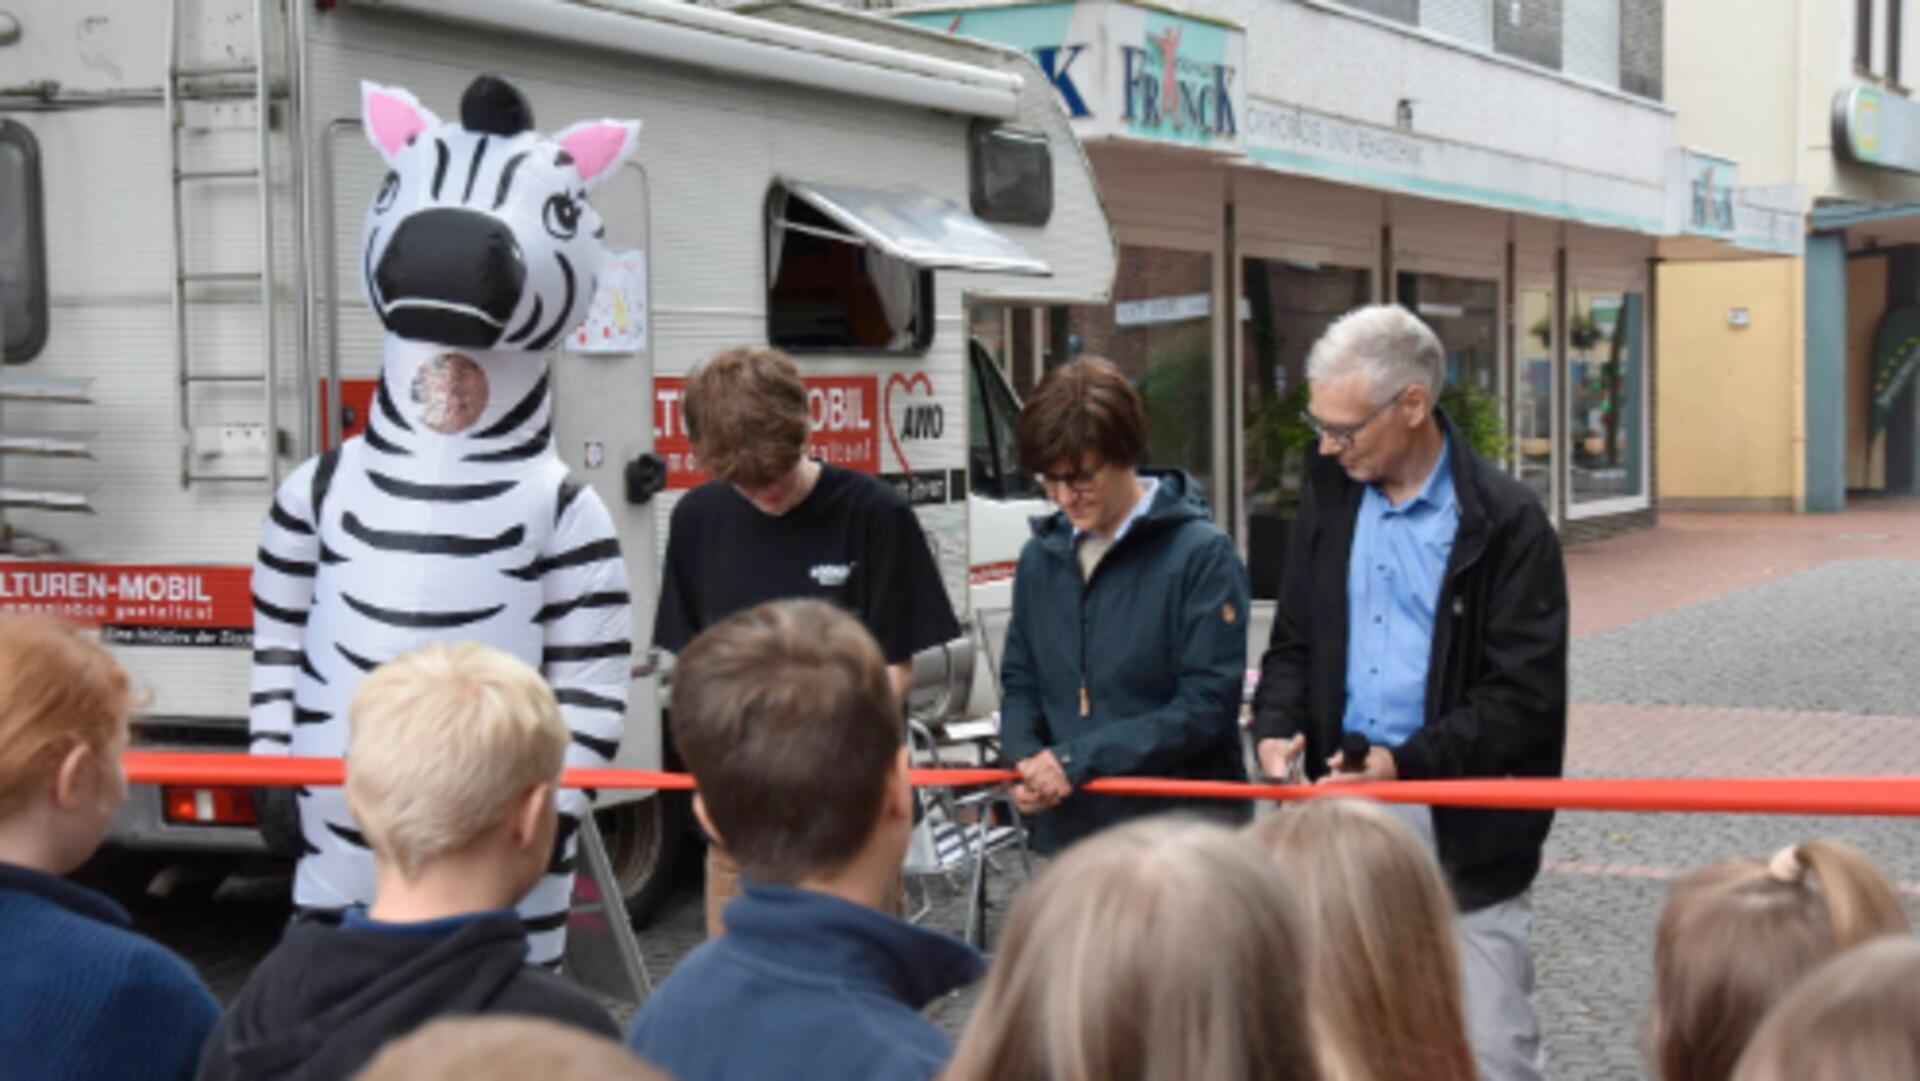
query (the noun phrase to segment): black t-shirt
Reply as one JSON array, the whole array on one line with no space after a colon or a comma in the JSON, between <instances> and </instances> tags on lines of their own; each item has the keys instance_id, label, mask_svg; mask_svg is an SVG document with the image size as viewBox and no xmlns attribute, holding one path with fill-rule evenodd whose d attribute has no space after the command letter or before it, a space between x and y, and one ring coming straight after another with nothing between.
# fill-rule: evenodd
<instances>
[{"instance_id":1,"label":"black t-shirt","mask_svg":"<svg viewBox=\"0 0 1920 1081\"><path fill-rule=\"evenodd\" d=\"M824 599L856 615L876 638L889 665L908 661L914 653L959 636L958 623L916 514L892 488L870 476L823 464L814 489L796 506L780 517L762 513L730 485L711 480L687 493L673 510L654 633L654 645L677 654L703 629L736 612L770 600L797 598Z\"/></svg>"}]
</instances>

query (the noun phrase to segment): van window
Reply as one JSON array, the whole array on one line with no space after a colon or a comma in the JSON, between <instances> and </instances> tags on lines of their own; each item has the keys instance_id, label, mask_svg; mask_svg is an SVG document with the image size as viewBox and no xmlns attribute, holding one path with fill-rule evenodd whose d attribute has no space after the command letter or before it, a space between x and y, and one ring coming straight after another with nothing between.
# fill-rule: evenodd
<instances>
[{"instance_id":1,"label":"van window","mask_svg":"<svg viewBox=\"0 0 1920 1081\"><path fill-rule=\"evenodd\" d=\"M972 129L970 143L970 191L972 212L985 221L1030 225L1046 225L1053 208L1053 188L1050 152L1046 138L1042 133L1011 128L980 121Z\"/></svg>"},{"instance_id":2,"label":"van window","mask_svg":"<svg viewBox=\"0 0 1920 1081\"><path fill-rule=\"evenodd\" d=\"M1013 430L1020 406L1005 382L998 365L980 342L970 344L970 423L969 478L972 491L984 497L1004 500L1040 498L1041 494L1037 482L1020 468Z\"/></svg>"},{"instance_id":3,"label":"van window","mask_svg":"<svg viewBox=\"0 0 1920 1081\"><path fill-rule=\"evenodd\" d=\"M845 229L802 200L778 188L768 200L768 335L772 345L793 351L870 351L896 353L924 353L932 338L932 272L888 254Z\"/></svg>"},{"instance_id":4,"label":"van window","mask_svg":"<svg viewBox=\"0 0 1920 1081\"><path fill-rule=\"evenodd\" d=\"M4 335L4 363L15 364L31 360L43 349L48 331L47 287L40 161L37 143L29 129L11 120L0 120L0 330Z\"/></svg>"}]
</instances>

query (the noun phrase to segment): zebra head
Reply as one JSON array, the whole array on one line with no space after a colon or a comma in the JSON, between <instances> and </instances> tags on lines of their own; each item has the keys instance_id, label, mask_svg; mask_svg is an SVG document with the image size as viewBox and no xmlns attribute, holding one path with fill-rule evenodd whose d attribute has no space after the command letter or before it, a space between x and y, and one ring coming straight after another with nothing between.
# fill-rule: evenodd
<instances>
[{"instance_id":1,"label":"zebra head","mask_svg":"<svg viewBox=\"0 0 1920 1081\"><path fill-rule=\"evenodd\" d=\"M390 334L406 339L467 349L542 353L585 317L602 266L604 227L585 197L633 152L641 125L635 120L582 121L549 138L534 130L531 109L522 93L504 79L482 74L464 92L459 123L444 123L403 89L362 83L364 131L389 168L370 209L363 239L362 276L366 298Z\"/></svg>"}]
</instances>

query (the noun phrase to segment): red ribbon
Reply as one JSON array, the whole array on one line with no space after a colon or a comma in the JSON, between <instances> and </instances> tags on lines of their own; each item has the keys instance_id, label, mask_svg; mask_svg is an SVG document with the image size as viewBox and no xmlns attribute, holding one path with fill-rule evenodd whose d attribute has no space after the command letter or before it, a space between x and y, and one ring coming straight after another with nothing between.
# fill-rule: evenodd
<instances>
[{"instance_id":1,"label":"red ribbon","mask_svg":"<svg viewBox=\"0 0 1920 1081\"><path fill-rule=\"evenodd\" d=\"M1513 778L1307 786L1143 778L1107 778L1088 782L1081 791L1131 797L1290 800L1346 795L1365 796L1385 802L1514 809L1605 810L1609 811L1886 816L1920 816L1920 777L1879 776L1850 778L1606 779ZM342 760L139 750L126 752L124 762L129 779L136 783L181 785L336 786L344 781ZM603 768L575 768L565 771L563 787L607 789L692 790L693 779L685 773ZM1018 780L1017 772L1001 769L915 769L912 783L922 787L976 786Z\"/></svg>"}]
</instances>

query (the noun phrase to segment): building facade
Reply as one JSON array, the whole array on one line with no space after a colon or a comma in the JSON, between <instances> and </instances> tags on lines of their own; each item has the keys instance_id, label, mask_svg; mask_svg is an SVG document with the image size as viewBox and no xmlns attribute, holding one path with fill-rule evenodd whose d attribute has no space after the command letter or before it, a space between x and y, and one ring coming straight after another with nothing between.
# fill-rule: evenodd
<instances>
[{"instance_id":1,"label":"building facade","mask_svg":"<svg viewBox=\"0 0 1920 1081\"><path fill-rule=\"evenodd\" d=\"M1117 230L1122 259L1112 304L1102 309L974 312L975 333L1026 387L1048 364L1082 350L1112 357L1142 386L1151 414L1150 463L1183 466L1204 482L1220 519L1247 547L1258 593L1270 589L1278 568L1268 559L1297 495L1302 458L1282 448L1303 404L1306 351L1334 317L1364 302L1402 302L1429 321L1447 346L1450 381L1475 388L1511 434L1507 460L1569 537L1591 536L1651 522L1655 495L1653 275L1662 239L1673 232L1675 116L1663 100L1663 6L1658 0L1355 0L1208 0L1177 11L1110 0L908 8L894 16L935 31L981 37L1028 51L1072 112Z\"/></svg>"},{"instance_id":2,"label":"building facade","mask_svg":"<svg viewBox=\"0 0 1920 1081\"><path fill-rule=\"evenodd\" d=\"M1665 505L1834 511L1859 494L1920 494L1920 452L1912 374L1920 358L1920 114L1909 87L1920 81L1920 15L1907 0L1848 0L1752 4L1731 0L1698 0L1669 8L1666 71L1682 143L1711 148L1738 160L1741 180L1792 211L1802 245L1779 260L1667 264L1660 270L1659 468Z\"/></svg>"}]
</instances>

